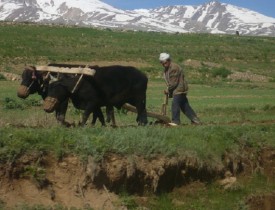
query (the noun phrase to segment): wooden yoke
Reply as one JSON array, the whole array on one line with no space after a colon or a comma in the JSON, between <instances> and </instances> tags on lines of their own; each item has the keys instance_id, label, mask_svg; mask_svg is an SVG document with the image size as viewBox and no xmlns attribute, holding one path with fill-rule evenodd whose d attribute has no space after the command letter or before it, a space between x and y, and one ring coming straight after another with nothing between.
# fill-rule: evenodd
<instances>
[{"instance_id":1,"label":"wooden yoke","mask_svg":"<svg viewBox=\"0 0 275 210\"><path fill-rule=\"evenodd\" d=\"M35 66L36 71L52 72L59 73L79 74L80 74L92 76L96 73L96 70L89 68L85 67L85 68L80 67L76 68L61 67L49 66Z\"/></svg>"},{"instance_id":2,"label":"wooden yoke","mask_svg":"<svg viewBox=\"0 0 275 210\"><path fill-rule=\"evenodd\" d=\"M47 76L48 76L50 72L58 73L73 74L80 74L80 76L72 91L72 93L74 93L78 87L78 86L81 81L83 77L83 75L94 76L97 70L86 67L71 67L73 68L65 67L47 66L35 66L35 70L38 71L40 71L47 72Z\"/></svg>"}]
</instances>

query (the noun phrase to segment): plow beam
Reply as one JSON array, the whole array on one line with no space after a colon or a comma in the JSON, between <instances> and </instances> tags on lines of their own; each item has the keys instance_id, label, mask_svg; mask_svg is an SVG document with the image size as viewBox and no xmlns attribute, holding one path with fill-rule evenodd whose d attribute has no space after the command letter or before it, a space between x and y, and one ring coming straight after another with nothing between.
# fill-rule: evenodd
<instances>
[{"instance_id":1,"label":"plow beam","mask_svg":"<svg viewBox=\"0 0 275 210\"><path fill-rule=\"evenodd\" d=\"M165 115L153 112L147 111L147 116L150 117L154 118L160 121L161 122L166 123L170 123L171 121L169 117ZM125 103L122 107L127 110L132 112L137 113L137 111L136 107L135 107L131 105L126 103L126 105Z\"/></svg>"}]
</instances>

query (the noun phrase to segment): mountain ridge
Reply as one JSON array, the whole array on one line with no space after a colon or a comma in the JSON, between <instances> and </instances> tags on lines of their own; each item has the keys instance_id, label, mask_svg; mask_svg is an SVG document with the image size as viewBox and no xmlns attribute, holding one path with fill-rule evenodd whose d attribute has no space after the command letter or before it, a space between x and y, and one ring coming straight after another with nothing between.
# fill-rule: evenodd
<instances>
[{"instance_id":1,"label":"mountain ridge","mask_svg":"<svg viewBox=\"0 0 275 210\"><path fill-rule=\"evenodd\" d=\"M3 0L0 3L0 21L27 22L32 22L45 24L58 24L73 25L89 27L112 28L128 30L154 31L158 32L179 33L204 33L235 34L237 30L241 34L248 35L271 36L275 36L275 18L268 17L254 11L228 4L222 3L216 0L208 2L204 4L196 6L182 5L166 6L150 9L122 10L114 7L99 0Z\"/></svg>"}]
</instances>

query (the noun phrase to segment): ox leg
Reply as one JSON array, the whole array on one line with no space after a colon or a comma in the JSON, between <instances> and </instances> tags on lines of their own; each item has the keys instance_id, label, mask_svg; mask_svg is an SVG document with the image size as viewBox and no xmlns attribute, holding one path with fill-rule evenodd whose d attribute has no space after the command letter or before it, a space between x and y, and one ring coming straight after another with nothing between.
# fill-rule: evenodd
<instances>
[{"instance_id":1,"label":"ox leg","mask_svg":"<svg viewBox=\"0 0 275 210\"><path fill-rule=\"evenodd\" d=\"M95 109L93 113L93 117L92 124L94 125L97 119L98 118L102 125L103 126L107 125L105 123L104 116L100 108L99 107Z\"/></svg>"},{"instance_id":2,"label":"ox leg","mask_svg":"<svg viewBox=\"0 0 275 210\"><path fill-rule=\"evenodd\" d=\"M138 113L136 121L138 122L138 125L145 125L148 123L147 116L146 105L146 101L143 96L143 99L139 100L137 100L138 102L136 103L137 113Z\"/></svg>"},{"instance_id":3,"label":"ox leg","mask_svg":"<svg viewBox=\"0 0 275 210\"><path fill-rule=\"evenodd\" d=\"M86 107L86 108L82 116L82 120L79 124L79 126L84 126L86 123L89 117L93 110L94 106L92 104L88 104Z\"/></svg>"},{"instance_id":4,"label":"ox leg","mask_svg":"<svg viewBox=\"0 0 275 210\"><path fill-rule=\"evenodd\" d=\"M116 123L114 113L114 107L112 106L106 106L106 110L107 120L108 123L112 121L112 126L115 127L116 127Z\"/></svg>"},{"instance_id":5,"label":"ox leg","mask_svg":"<svg viewBox=\"0 0 275 210\"><path fill-rule=\"evenodd\" d=\"M70 123L65 121L65 117L68 105L68 100L63 101L65 102L60 103L56 109L56 111L55 112L57 121L61 123L61 124L66 126L67 127L71 126L71 124Z\"/></svg>"},{"instance_id":6,"label":"ox leg","mask_svg":"<svg viewBox=\"0 0 275 210\"><path fill-rule=\"evenodd\" d=\"M98 117L96 113L94 111L92 121L91 123L93 127L94 126Z\"/></svg>"},{"instance_id":7,"label":"ox leg","mask_svg":"<svg viewBox=\"0 0 275 210\"><path fill-rule=\"evenodd\" d=\"M91 104L87 106L83 114L82 118L82 122L79 123L80 126L84 126L86 123L91 113L94 111L95 114L99 119L103 126L105 125L105 122L103 114L100 108L101 107L93 107L95 106Z\"/></svg>"}]
</instances>

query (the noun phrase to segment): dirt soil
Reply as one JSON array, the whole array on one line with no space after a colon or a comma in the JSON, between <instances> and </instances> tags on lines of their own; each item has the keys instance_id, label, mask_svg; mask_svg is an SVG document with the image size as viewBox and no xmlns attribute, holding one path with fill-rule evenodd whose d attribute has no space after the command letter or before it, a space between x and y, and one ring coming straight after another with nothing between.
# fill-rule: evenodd
<instances>
[{"instance_id":1,"label":"dirt soil","mask_svg":"<svg viewBox=\"0 0 275 210\"><path fill-rule=\"evenodd\" d=\"M117 209L117 203L118 198L116 194L109 192L107 188L103 188L99 189L92 185L86 187L86 180L87 174L84 167L77 157L68 157L61 161L58 161L51 156L41 156L38 154L30 154L22 157L14 164L1 167L0 192L0 200L9 208L11 208L25 204L32 205L36 205L53 206L59 204L65 207L90 208L99 209ZM36 165L37 161L40 162L39 166Z\"/></svg>"},{"instance_id":2,"label":"dirt soil","mask_svg":"<svg viewBox=\"0 0 275 210\"><path fill-rule=\"evenodd\" d=\"M91 155L85 163L75 156L71 156L58 160L50 154L42 154L38 153L26 154L22 156L12 163L0 163L0 202L10 209L23 204L34 205L54 206L58 204L67 207L102 209L127 209L119 199L118 194L121 190L125 190L130 194L136 195L141 197L148 193L171 192L176 188L184 187L186 191L189 186L195 187L193 183L215 181L219 181L225 188L234 183L239 176L251 175L252 172L259 171L268 177L273 179L275 174L275 148L265 148L260 152L252 151L248 149L244 150L238 158L230 154L224 154L223 159L223 165L209 166L209 164L199 162L196 158L188 157L166 157L160 156L150 160L137 156L126 157L115 154L109 154L98 162ZM260 195L253 194L251 197L247 198L247 204L251 210L261 209L262 210L271 210L275 205L275 191L274 194Z\"/></svg>"}]
</instances>

